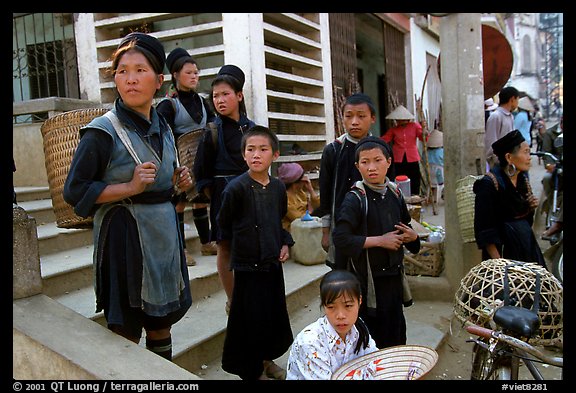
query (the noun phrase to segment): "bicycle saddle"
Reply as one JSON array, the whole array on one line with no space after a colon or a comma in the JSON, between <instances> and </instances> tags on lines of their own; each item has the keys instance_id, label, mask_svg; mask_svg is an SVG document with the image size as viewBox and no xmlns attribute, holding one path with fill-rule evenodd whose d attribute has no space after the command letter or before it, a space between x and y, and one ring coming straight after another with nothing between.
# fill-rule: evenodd
<instances>
[{"instance_id":1,"label":"bicycle saddle","mask_svg":"<svg viewBox=\"0 0 576 393\"><path fill-rule=\"evenodd\" d=\"M532 337L539 328L540 326L540 320L536 312L525 308L507 305L509 306L503 306L495 311L493 319L499 326L512 331L525 337Z\"/></svg>"},{"instance_id":2,"label":"bicycle saddle","mask_svg":"<svg viewBox=\"0 0 576 393\"><path fill-rule=\"evenodd\" d=\"M540 327L540 320L538 315L541 279L540 274L536 271L534 271L536 277L535 284L533 305L531 309L511 305L509 280L508 273L509 268L516 265L525 265L522 262L514 261L514 263L506 265L504 277L504 305L496 310L494 314L493 319L498 325L515 333L520 334L524 337L532 337Z\"/></svg>"}]
</instances>

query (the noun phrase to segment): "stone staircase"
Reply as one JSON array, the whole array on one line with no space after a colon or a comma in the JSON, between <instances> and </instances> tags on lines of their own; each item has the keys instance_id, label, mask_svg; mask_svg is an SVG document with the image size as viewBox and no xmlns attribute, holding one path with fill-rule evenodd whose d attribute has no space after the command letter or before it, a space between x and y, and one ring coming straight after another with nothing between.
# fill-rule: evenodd
<instances>
[{"instance_id":1,"label":"stone staircase","mask_svg":"<svg viewBox=\"0 0 576 393\"><path fill-rule=\"evenodd\" d=\"M63 229L56 226L48 187L16 187L18 205L36 220L43 294L90 320L106 327L103 313L95 313L95 298L93 289L92 256L93 250L92 233L91 229ZM196 266L188 267L193 301L192 306L183 319L172 327L173 349L173 362L184 369L205 379L237 379L237 377L223 372L219 367L226 326L226 315L224 310L225 296L218 277L215 256L201 256L200 243L192 220L191 209L185 213L187 247L193 254L197 262ZM319 300L319 280L329 270L324 264L305 266L290 260L284 264L287 301L294 335L321 315ZM451 312L450 303L445 303L446 307L440 311L436 311L429 321L422 320L416 307L407 308L408 342L438 347L442 342L446 333L445 322ZM420 289L414 288L415 299L420 298L430 300ZM287 359L287 353L277 362L284 367ZM142 339L140 346L145 346Z\"/></svg>"}]
</instances>

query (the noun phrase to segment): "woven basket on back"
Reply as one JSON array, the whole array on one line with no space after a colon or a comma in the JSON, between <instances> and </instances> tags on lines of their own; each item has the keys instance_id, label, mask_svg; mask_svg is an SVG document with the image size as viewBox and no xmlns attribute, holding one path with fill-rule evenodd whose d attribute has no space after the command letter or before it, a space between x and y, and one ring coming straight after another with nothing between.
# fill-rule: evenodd
<instances>
[{"instance_id":1,"label":"woven basket on back","mask_svg":"<svg viewBox=\"0 0 576 393\"><path fill-rule=\"evenodd\" d=\"M109 109L99 108L89 108L70 111L51 117L44 122L41 127L44 148L45 162L53 208L56 218L57 226L61 228L91 228L93 222L92 217L84 218L77 216L70 205L63 200L63 190L72 159L79 142L79 129L93 119L106 113Z\"/></svg>"},{"instance_id":2,"label":"woven basket on back","mask_svg":"<svg viewBox=\"0 0 576 393\"><path fill-rule=\"evenodd\" d=\"M331 380L344 380L361 379L367 368L374 372L372 379L379 380L413 380L420 379L434 367L438 360L438 353L433 349L425 346L413 345L399 345L379 350L359 357L343 365L332 374Z\"/></svg>"},{"instance_id":3,"label":"woven basket on back","mask_svg":"<svg viewBox=\"0 0 576 393\"><path fill-rule=\"evenodd\" d=\"M472 189L474 182L483 176L468 175L468 176L458 180L456 184L456 190L457 208L462 239L466 243L475 242L474 224L475 195Z\"/></svg>"},{"instance_id":4,"label":"woven basket on back","mask_svg":"<svg viewBox=\"0 0 576 393\"><path fill-rule=\"evenodd\" d=\"M467 321L483 326L488 327L488 321L492 311L504 302L504 279L506 265L510 266L508 272L510 305L531 309L533 303L536 283L536 271L541 275L539 309L538 314L540 321L540 327L536 337L532 338L529 342L542 345L554 345L562 341L563 329L563 286L549 271L535 263L521 262L517 265L512 266L516 261L504 259L488 259L475 266L462 278L459 288L455 294L454 314L463 324Z\"/></svg>"},{"instance_id":5,"label":"woven basket on back","mask_svg":"<svg viewBox=\"0 0 576 393\"><path fill-rule=\"evenodd\" d=\"M203 128L199 128L187 132L178 137L177 142L176 140L179 161L181 166L187 166L191 172L192 180L192 185L186 192L187 200L192 200L199 194L196 190L196 182L192 172L195 157L203 135L207 130Z\"/></svg>"}]
</instances>

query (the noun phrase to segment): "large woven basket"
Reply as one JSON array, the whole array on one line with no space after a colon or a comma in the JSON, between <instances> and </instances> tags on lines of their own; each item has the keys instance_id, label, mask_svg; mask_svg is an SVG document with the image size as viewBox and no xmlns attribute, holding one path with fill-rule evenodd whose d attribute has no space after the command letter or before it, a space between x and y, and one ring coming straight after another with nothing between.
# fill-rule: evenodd
<instances>
[{"instance_id":1,"label":"large woven basket","mask_svg":"<svg viewBox=\"0 0 576 393\"><path fill-rule=\"evenodd\" d=\"M434 367L438 360L438 353L433 349L425 346L413 345L400 345L379 350L357 358L343 365L332 374L331 380L347 380L360 379L367 368L375 372L372 379L379 380L416 380L421 378L425 375Z\"/></svg>"},{"instance_id":2,"label":"large woven basket","mask_svg":"<svg viewBox=\"0 0 576 393\"><path fill-rule=\"evenodd\" d=\"M89 108L70 111L49 118L41 126L46 167L53 208L56 218L57 226L61 228L91 228L93 223L92 217L84 218L77 216L70 205L63 200L63 190L73 156L79 143L79 131L81 127L87 124L93 119L106 113L109 109L99 108Z\"/></svg>"},{"instance_id":3,"label":"large woven basket","mask_svg":"<svg viewBox=\"0 0 576 393\"><path fill-rule=\"evenodd\" d=\"M202 137L206 131L204 128L199 128L187 132L178 137L177 141L176 141L180 165L187 166L191 172L192 180L192 185L186 192L187 200L192 200L199 194L196 190L196 182L192 171L199 144L200 144Z\"/></svg>"},{"instance_id":4,"label":"large woven basket","mask_svg":"<svg viewBox=\"0 0 576 393\"><path fill-rule=\"evenodd\" d=\"M460 232L464 243L468 243L475 242L474 223L475 195L472 188L475 181L483 176L480 176L469 175L458 180L456 184L456 190L457 208L460 227Z\"/></svg>"},{"instance_id":5,"label":"large woven basket","mask_svg":"<svg viewBox=\"0 0 576 393\"><path fill-rule=\"evenodd\" d=\"M455 294L454 314L463 324L468 321L482 326L489 327L488 323L491 313L498 307L504 304L504 279L506 266L510 265L508 272L509 288L509 296L511 300L511 305L531 309L533 303L536 283L536 271L541 275L539 311L540 326L537 336L530 340L533 344L548 345L555 345L562 341L563 329L563 286L549 271L535 263L521 262L517 265L512 266L516 261L504 259L488 259L473 267L461 280L460 285Z\"/></svg>"}]
</instances>

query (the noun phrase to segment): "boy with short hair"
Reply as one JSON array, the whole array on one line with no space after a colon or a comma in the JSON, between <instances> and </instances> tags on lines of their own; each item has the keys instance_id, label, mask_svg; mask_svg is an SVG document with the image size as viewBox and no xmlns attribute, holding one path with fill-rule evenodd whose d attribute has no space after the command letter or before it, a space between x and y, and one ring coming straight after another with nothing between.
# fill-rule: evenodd
<instances>
[{"instance_id":1,"label":"boy with short hair","mask_svg":"<svg viewBox=\"0 0 576 393\"><path fill-rule=\"evenodd\" d=\"M222 359L222 369L243 379L285 379L285 371L272 361L287 351L293 341L293 337L286 304L285 287L282 264L289 259L289 249L294 243L290 233L282 227L282 219L287 211L287 198L285 186L280 180L269 175L269 168L279 155L279 142L275 133L262 126L253 126L242 136L241 151L249 169L228 183L222 195L222 204L217 217L222 239L220 245L229 249L231 267L234 272L234 283Z\"/></svg>"},{"instance_id":2,"label":"boy with short hair","mask_svg":"<svg viewBox=\"0 0 576 393\"><path fill-rule=\"evenodd\" d=\"M411 218L400 189L385 176L391 164L391 148L380 138L369 136L360 141L356 148L356 165L364 180L356 182L352 188L346 195L337 213L333 239L338 251L347 258L344 263L339 262L336 268L349 270L357 275L362 285L362 303L359 314L368 327L370 334L380 349L396 345L406 345L406 323L403 311L403 268L404 246L412 253L418 253L420 249L420 241L417 233L410 225Z\"/></svg>"},{"instance_id":3,"label":"boy with short hair","mask_svg":"<svg viewBox=\"0 0 576 393\"><path fill-rule=\"evenodd\" d=\"M347 98L342 109L345 133L324 147L321 160L319 176L320 207L312 212L313 216L322 217L323 233L322 246L328 253L327 265L333 269L339 256L332 244L331 233L334 223L334 214L338 209L346 193L355 182L362 179L354 163L355 148L357 143L370 133L370 128L376 121L376 109L370 97L362 93L355 93Z\"/></svg>"}]
</instances>

